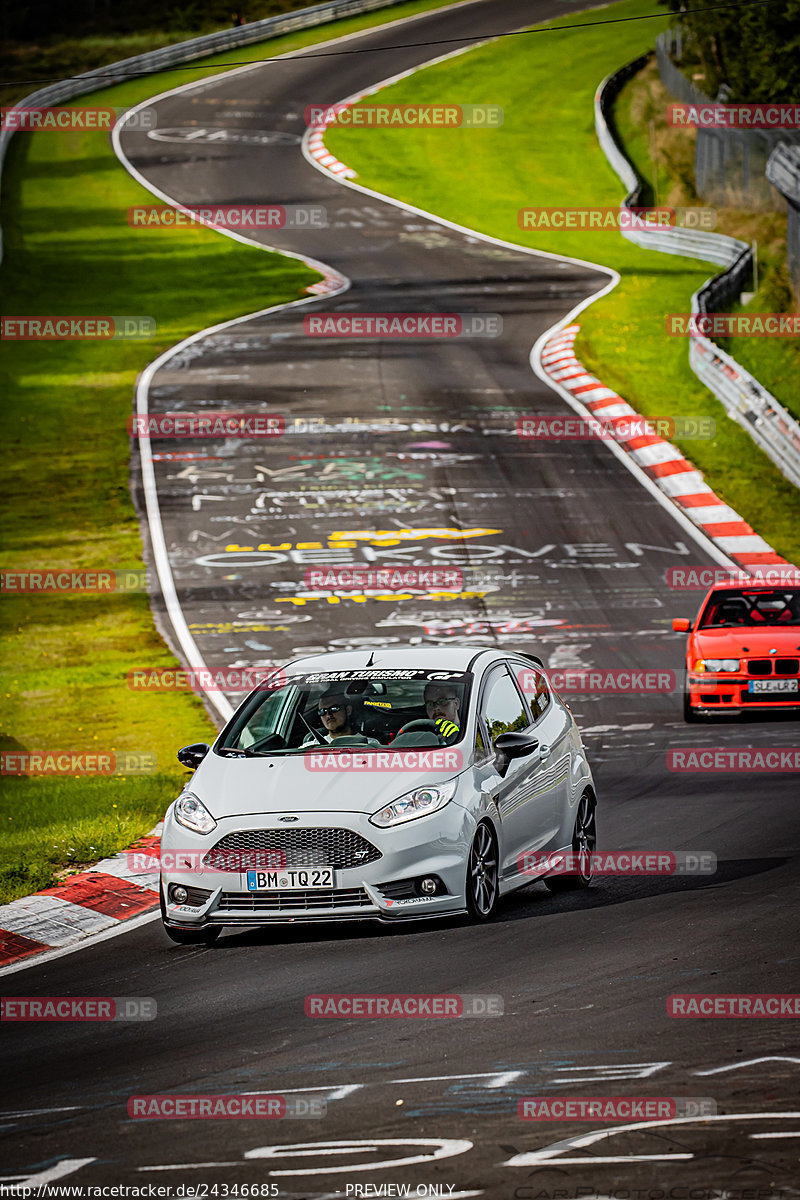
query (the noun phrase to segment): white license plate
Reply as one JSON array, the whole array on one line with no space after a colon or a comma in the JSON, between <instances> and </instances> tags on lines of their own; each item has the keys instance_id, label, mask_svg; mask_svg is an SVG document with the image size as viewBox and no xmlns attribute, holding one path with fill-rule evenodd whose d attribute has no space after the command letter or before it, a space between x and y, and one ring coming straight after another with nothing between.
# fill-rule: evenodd
<instances>
[{"instance_id":1,"label":"white license plate","mask_svg":"<svg viewBox=\"0 0 800 1200\"><path fill-rule=\"evenodd\" d=\"M750 681L748 689L750 693L798 693L798 680L778 680L772 679L766 680Z\"/></svg>"},{"instance_id":2,"label":"white license plate","mask_svg":"<svg viewBox=\"0 0 800 1200\"><path fill-rule=\"evenodd\" d=\"M318 889L334 887L334 867L318 867L276 871L247 870L247 891L266 891L290 889Z\"/></svg>"}]
</instances>

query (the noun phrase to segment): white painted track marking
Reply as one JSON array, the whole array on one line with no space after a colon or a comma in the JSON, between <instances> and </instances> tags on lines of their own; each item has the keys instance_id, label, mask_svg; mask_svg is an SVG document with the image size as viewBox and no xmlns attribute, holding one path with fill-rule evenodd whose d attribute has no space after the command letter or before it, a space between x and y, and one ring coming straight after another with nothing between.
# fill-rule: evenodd
<instances>
[{"instance_id":1,"label":"white painted track marking","mask_svg":"<svg viewBox=\"0 0 800 1200\"><path fill-rule=\"evenodd\" d=\"M712 1122L766 1120L770 1119L793 1120L800 1118L800 1112L738 1113L676 1118L666 1121L652 1121L631 1123L594 1131L563 1140L538 1150L515 1155L503 1165L510 1166L534 1166L545 1162L551 1165L622 1163L646 1161L664 1161L669 1162L694 1158L694 1153L630 1156L592 1156L562 1157L561 1150L583 1149L621 1133L636 1132L649 1129L668 1129L674 1126L703 1125Z\"/></svg>"},{"instance_id":2,"label":"white painted track marking","mask_svg":"<svg viewBox=\"0 0 800 1200\"><path fill-rule=\"evenodd\" d=\"M293 1145L260 1147L245 1154L245 1159L276 1159L284 1157L325 1157L353 1152L358 1153L376 1152L383 1147L402 1146L434 1146L433 1154L412 1155L403 1158L333 1167L322 1166L318 1163L306 1169L272 1170L268 1172L271 1176L295 1176L313 1173L325 1174L375 1170L385 1168L406 1167L420 1163L429 1163L465 1153L473 1147L473 1142L463 1139L444 1139L411 1138L403 1139L347 1140L315 1143L298 1143Z\"/></svg>"}]
</instances>

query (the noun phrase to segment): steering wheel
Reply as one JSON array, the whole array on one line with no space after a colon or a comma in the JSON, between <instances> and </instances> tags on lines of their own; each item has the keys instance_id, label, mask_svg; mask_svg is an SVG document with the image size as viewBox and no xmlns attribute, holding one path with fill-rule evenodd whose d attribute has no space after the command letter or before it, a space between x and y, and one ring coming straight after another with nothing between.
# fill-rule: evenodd
<instances>
[{"instance_id":1,"label":"steering wheel","mask_svg":"<svg viewBox=\"0 0 800 1200\"><path fill-rule=\"evenodd\" d=\"M400 733L415 732L415 731L422 732L422 731L431 732L441 736L440 731L437 726L435 721L431 719L416 719L403 726L398 732L398 737Z\"/></svg>"}]
</instances>

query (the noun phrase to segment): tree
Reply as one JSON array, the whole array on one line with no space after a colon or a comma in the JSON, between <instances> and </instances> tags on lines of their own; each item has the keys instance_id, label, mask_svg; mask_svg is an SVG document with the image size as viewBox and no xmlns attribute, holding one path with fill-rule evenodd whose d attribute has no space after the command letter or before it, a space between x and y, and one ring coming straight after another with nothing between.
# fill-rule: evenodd
<instances>
[{"instance_id":1,"label":"tree","mask_svg":"<svg viewBox=\"0 0 800 1200\"><path fill-rule=\"evenodd\" d=\"M715 9L711 11L689 11L684 0L658 0L675 14L674 24L681 29L684 41L684 59L702 67L705 77L701 87L713 100L722 85L727 85L729 102L795 103L800 92L800 0L775 0L771 3Z\"/></svg>"}]
</instances>

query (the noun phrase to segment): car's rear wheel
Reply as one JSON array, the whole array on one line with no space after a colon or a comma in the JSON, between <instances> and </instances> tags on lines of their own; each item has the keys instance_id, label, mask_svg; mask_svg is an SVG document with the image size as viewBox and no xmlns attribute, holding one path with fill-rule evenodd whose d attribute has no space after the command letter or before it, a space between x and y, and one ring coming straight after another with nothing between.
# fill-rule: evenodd
<instances>
[{"instance_id":1,"label":"car's rear wheel","mask_svg":"<svg viewBox=\"0 0 800 1200\"><path fill-rule=\"evenodd\" d=\"M577 870L575 874L547 876L543 881L550 891L555 893L589 887L593 877L591 857L596 848L596 805L593 798L589 792L584 792L578 805L572 839L572 854L576 861Z\"/></svg>"},{"instance_id":2,"label":"car's rear wheel","mask_svg":"<svg viewBox=\"0 0 800 1200\"><path fill-rule=\"evenodd\" d=\"M466 881L466 898L468 911L473 921L482 922L490 920L496 910L499 898L499 860L497 840L491 826L485 821L478 824L468 858Z\"/></svg>"}]
</instances>

